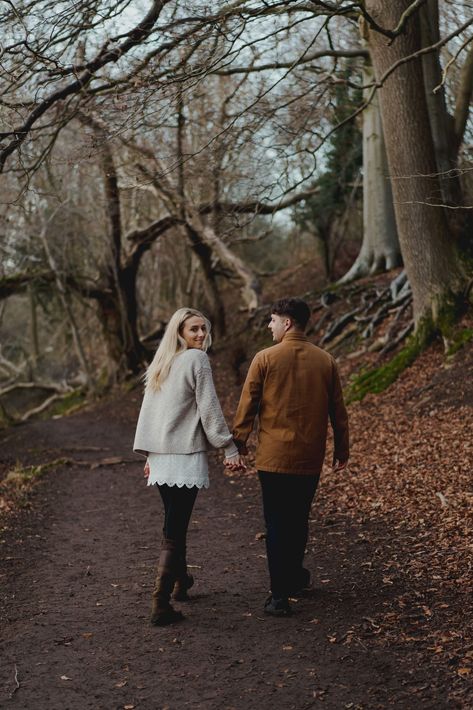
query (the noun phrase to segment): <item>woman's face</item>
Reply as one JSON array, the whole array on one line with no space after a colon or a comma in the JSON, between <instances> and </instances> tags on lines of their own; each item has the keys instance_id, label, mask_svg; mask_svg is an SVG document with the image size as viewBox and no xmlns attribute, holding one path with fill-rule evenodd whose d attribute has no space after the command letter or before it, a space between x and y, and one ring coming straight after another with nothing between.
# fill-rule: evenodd
<instances>
[{"instance_id":1,"label":"woman's face","mask_svg":"<svg viewBox=\"0 0 473 710\"><path fill-rule=\"evenodd\" d=\"M202 349L205 338L207 334L207 328L204 319L198 316L191 316L186 319L183 325L181 334L185 341L188 348L193 348Z\"/></svg>"}]
</instances>

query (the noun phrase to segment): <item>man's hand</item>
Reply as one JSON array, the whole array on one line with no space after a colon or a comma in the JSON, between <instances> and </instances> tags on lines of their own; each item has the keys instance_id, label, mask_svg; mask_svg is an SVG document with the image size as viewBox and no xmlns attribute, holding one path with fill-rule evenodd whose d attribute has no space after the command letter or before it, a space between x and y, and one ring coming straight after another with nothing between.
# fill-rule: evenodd
<instances>
[{"instance_id":1,"label":"man's hand","mask_svg":"<svg viewBox=\"0 0 473 710\"><path fill-rule=\"evenodd\" d=\"M224 466L228 469L232 471L245 471L247 467L246 466L245 459L241 454L237 454L231 457L225 457L224 462Z\"/></svg>"},{"instance_id":2,"label":"man's hand","mask_svg":"<svg viewBox=\"0 0 473 710\"><path fill-rule=\"evenodd\" d=\"M346 468L348 464L348 460L344 461L340 461L336 459L333 465L332 469L334 472L338 472L343 470L346 469Z\"/></svg>"},{"instance_id":3,"label":"man's hand","mask_svg":"<svg viewBox=\"0 0 473 710\"><path fill-rule=\"evenodd\" d=\"M147 479L149 477L150 473L150 468L148 460L147 460L145 465L144 468L144 477Z\"/></svg>"}]
</instances>

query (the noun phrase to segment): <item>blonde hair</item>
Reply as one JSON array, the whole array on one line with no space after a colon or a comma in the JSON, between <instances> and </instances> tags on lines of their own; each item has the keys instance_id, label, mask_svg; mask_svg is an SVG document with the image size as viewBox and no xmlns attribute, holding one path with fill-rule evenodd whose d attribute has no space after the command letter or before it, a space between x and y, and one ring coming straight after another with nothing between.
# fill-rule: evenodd
<instances>
[{"instance_id":1,"label":"blonde hair","mask_svg":"<svg viewBox=\"0 0 473 710\"><path fill-rule=\"evenodd\" d=\"M193 316L202 317L206 325L207 331L202 348L205 352L210 346L212 341L210 332L211 328L210 322L200 311L190 308L180 308L171 317L165 331L164 335L152 361L147 369L144 377L146 389L157 391L161 386L169 374L172 363L177 355L187 349L187 345L182 335L182 329L184 324L187 319Z\"/></svg>"}]
</instances>

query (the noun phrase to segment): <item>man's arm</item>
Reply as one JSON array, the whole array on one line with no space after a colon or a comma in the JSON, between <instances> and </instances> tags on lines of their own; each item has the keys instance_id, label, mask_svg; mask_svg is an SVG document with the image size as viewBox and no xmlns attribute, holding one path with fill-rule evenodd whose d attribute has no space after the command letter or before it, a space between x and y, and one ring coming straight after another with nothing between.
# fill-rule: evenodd
<instances>
[{"instance_id":1,"label":"man's arm","mask_svg":"<svg viewBox=\"0 0 473 710\"><path fill-rule=\"evenodd\" d=\"M334 436L334 447L333 464L335 470L341 470L346 467L349 456L349 435L348 416L343 397L343 393L337 366L335 360L332 360L332 390L329 408L329 414Z\"/></svg>"},{"instance_id":2,"label":"man's arm","mask_svg":"<svg viewBox=\"0 0 473 710\"><path fill-rule=\"evenodd\" d=\"M261 355L257 354L251 363L241 394L239 403L234 421L233 436L235 442L239 450L240 454L247 454L246 442L253 428L255 419L258 412L262 396L264 377L264 367L262 361Z\"/></svg>"}]
</instances>

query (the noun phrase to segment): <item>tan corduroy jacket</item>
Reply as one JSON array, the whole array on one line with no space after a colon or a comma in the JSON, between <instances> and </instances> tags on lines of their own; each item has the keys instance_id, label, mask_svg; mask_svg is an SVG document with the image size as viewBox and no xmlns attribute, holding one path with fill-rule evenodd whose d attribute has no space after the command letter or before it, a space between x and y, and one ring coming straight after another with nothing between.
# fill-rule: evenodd
<instances>
[{"instance_id":1,"label":"tan corduroy jacket","mask_svg":"<svg viewBox=\"0 0 473 710\"><path fill-rule=\"evenodd\" d=\"M246 442L252 430L256 416L259 421L256 467L260 470L272 472L319 474L324 460L328 422L330 420L334 433L334 458L344 462L349 456L348 416L345 406L336 362L330 354L309 342L301 332L288 332L280 343L259 352L252 361L241 395L234 423L233 436L242 454L246 452Z\"/></svg>"}]
</instances>

